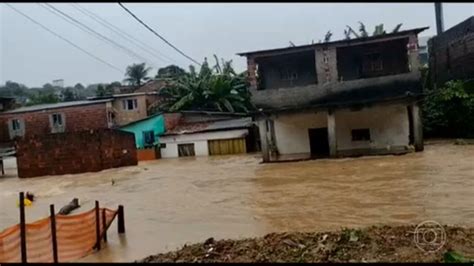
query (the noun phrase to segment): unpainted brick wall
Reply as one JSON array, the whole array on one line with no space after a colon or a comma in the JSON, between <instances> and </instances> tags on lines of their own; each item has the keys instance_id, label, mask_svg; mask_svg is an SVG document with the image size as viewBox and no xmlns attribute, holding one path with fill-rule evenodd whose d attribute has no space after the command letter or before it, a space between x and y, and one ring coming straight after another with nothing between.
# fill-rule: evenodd
<instances>
[{"instance_id":1,"label":"unpainted brick wall","mask_svg":"<svg viewBox=\"0 0 474 266\"><path fill-rule=\"evenodd\" d=\"M51 132L49 117L51 114L58 113L63 113L65 116L65 132L75 132L79 131L104 128L108 128L106 103L96 103L87 105L75 106L30 112L18 113L6 113L0 114L0 142L6 142L10 141L8 126L9 119L24 119L25 123L25 138L34 135L41 135L50 134Z\"/></svg>"},{"instance_id":2,"label":"unpainted brick wall","mask_svg":"<svg viewBox=\"0 0 474 266\"><path fill-rule=\"evenodd\" d=\"M16 142L17 156L18 176L22 178L49 175L75 174L79 173L100 171L104 169L133 165L137 165L137 156L136 152L135 139L132 133L109 129L101 129L76 132L41 135L37 135L21 139Z\"/></svg>"}]
</instances>

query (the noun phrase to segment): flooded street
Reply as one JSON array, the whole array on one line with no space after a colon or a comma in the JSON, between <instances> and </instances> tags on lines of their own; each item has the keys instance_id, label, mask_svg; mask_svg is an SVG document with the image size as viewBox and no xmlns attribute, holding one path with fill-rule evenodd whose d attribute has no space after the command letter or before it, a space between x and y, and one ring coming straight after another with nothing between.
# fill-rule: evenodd
<instances>
[{"instance_id":1,"label":"flooded street","mask_svg":"<svg viewBox=\"0 0 474 266\"><path fill-rule=\"evenodd\" d=\"M328 159L288 163L260 164L260 155L225 156L177 159L165 159L142 163L138 166L113 169L95 173L22 179L15 177L15 169L11 161L6 162L7 177L0 178L0 231L18 222L17 196L19 191L33 191L38 198L34 205L26 209L27 221L33 221L49 215L49 204L55 204L58 209L75 197L79 198L82 207L76 212L82 212L92 208L96 199L103 206L114 209L120 204L125 206L126 235L118 237L115 221L108 233L108 244L104 249L83 259L82 261L122 262L140 259L149 255L174 249L188 243L203 241L209 237L220 238L235 238L259 236L273 231L314 231L381 224L394 224L417 223L430 219L445 224L474 226L474 145L456 146L449 142L439 142L425 146L425 151L401 156L378 156L332 160Z\"/></svg>"}]
</instances>

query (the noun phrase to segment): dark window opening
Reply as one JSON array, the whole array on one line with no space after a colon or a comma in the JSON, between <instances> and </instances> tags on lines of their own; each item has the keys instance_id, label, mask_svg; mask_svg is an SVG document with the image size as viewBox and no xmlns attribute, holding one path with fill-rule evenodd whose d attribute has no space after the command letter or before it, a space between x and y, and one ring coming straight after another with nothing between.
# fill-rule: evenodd
<instances>
[{"instance_id":1,"label":"dark window opening","mask_svg":"<svg viewBox=\"0 0 474 266\"><path fill-rule=\"evenodd\" d=\"M52 117L53 122L53 126L58 127L56 126L61 126L63 125L63 121L62 116L61 114L53 114Z\"/></svg>"},{"instance_id":2,"label":"dark window opening","mask_svg":"<svg viewBox=\"0 0 474 266\"><path fill-rule=\"evenodd\" d=\"M149 147L153 146L155 142L155 138L154 131L152 130L150 131L143 131L144 145L145 147Z\"/></svg>"},{"instance_id":3,"label":"dark window opening","mask_svg":"<svg viewBox=\"0 0 474 266\"><path fill-rule=\"evenodd\" d=\"M137 99L129 99L127 100L123 100L123 109L126 110L133 110L137 109Z\"/></svg>"},{"instance_id":4,"label":"dark window opening","mask_svg":"<svg viewBox=\"0 0 474 266\"><path fill-rule=\"evenodd\" d=\"M352 141L369 141L371 140L370 135L370 129L353 129L351 132L352 137Z\"/></svg>"},{"instance_id":5,"label":"dark window opening","mask_svg":"<svg viewBox=\"0 0 474 266\"><path fill-rule=\"evenodd\" d=\"M338 76L339 80L344 81L366 78L378 77L382 76L393 75L409 72L408 55L407 46L408 38L402 38L404 39L393 40L376 43L337 48L337 62Z\"/></svg>"},{"instance_id":6,"label":"dark window opening","mask_svg":"<svg viewBox=\"0 0 474 266\"><path fill-rule=\"evenodd\" d=\"M362 70L365 76L366 75L373 73L371 72L376 72L383 71L383 62L381 53L369 53L364 55L362 63Z\"/></svg>"},{"instance_id":7,"label":"dark window opening","mask_svg":"<svg viewBox=\"0 0 474 266\"><path fill-rule=\"evenodd\" d=\"M263 57L256 58L257 72L258 90L266 89L273 89L295 87L301 86L316 85L317 83L317 78L315 62L315 50L310 51L296 52L287 54Z\"/></svg>"},{"instance_id":8,"label":"dark window opening","mask_svg":"<svg viewBox=\"0 0 474 266\"><path fill-rule=\"evenodd\" d=\"M11 121L12 125L12 129L15 131L17 131L21 130L21 125L19 120L17 119L12 119Z\"/></svg>"},{"instance_id":9,"label":"dark window opening","mask_svg":"<svg viewBox=\"0 0 474 266\"><path fill-rule=\"evenodd\" d=\"M160 148L166 148L166 143L160 143Z\"/></svg>"}]
</instances>

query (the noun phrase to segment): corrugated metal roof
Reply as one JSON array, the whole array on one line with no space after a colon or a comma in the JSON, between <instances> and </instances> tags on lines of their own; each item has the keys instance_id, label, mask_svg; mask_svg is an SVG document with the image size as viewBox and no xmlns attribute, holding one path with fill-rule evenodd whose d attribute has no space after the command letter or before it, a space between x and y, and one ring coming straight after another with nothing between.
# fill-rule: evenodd
<instances>
[{"instance_id":1,"label":"corrugated metal roof","mask_svg":"<svg viewBox=\"0 0 474 266\"><path fill-rule=\"evenodd\" d=\"M43 104L24 107L7 111L0 113L0 114L11 113L16 113L31 112L43 110L54 109L70 107L84 105L89 105L94 104L103 103L111 101L111 99L103 99L105 100L83 101L79 101L65 102L50 104Z\"/></svg>"},{"instance_id":2,"label":"corrugated metal roof","mask_svg":"<svg viewBox=\"0 0 474 266\"><path fill-rule=\"evenodd\" d=\"M171 130L167 131L164 135L170 135L189 134L208 131L214 131L231 129L242 128L250 127L253 123L251 117L244 117L246 118L233 119L212 121L189 123L183 123L178 125Z\"/></svg>"}]
</instances>

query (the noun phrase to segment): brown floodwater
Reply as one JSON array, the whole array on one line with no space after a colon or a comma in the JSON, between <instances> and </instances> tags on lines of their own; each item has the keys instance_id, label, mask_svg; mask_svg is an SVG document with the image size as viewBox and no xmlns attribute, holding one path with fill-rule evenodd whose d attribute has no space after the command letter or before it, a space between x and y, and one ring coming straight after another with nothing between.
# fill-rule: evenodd
<instances>
[{"instance_id":1,"label":"brown floodwater","mask_svg":"<svg viewBox=\"0 0 474 266\"><path fill-rule=\"evenodd\" d=\"M87 262L120 262L137 260L149 255L178 248L186 243L202 241L210 237L218 238L237 238L259 236L274 231L314 231L365 226L376 224L414 224L427 220L434 220L440 223L474 227L474 145L457 146L445 141L426 145L424 152L395 156L374 156L333 160L329 159L288 163L260 164L259 154L235 156L167 159L141 163L137 166L106 170L101 172L75 175L53 176L24 179L16 178L14 160L7 160L6 165L7 176L0 178L0 230L18 222L17 196L19 191L33 191L38 197L33 206L27 208L27 221L33 221L48 215L50 203L60 208L74 197L78 197L82 206L77 212L82 212L92 208L96 199L103 206L114 208L120 204L125 206L126 235L118 236L115 221L108 233L108 243L102 250L81 260Z\"/></svg>"}]
</instances>

